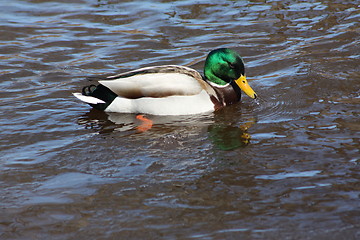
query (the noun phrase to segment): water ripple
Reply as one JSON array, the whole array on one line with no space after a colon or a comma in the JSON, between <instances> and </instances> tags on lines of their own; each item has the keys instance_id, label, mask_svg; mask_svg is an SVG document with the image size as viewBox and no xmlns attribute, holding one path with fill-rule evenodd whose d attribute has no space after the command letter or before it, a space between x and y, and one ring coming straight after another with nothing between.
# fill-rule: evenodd
<instances>
[{"instance_id":1,"label":"water ripple","mask_svg":"<svg viewBox=\"0 0 360 240\"><path fill-rule=\"evenodd\" d=\"M201 1L124 1L102 0L70 1L14 0L5 2L0 10L0 51L1 111L0 122L1 134L0 181L2 185L0 232L0 239L82 239L91 236L107 239L162 239L208 238L213 239L338 239L358 236L359 222L358 204L359 120L359 7L356 1L228 1L206 3ZM243 95L242 102L212 114L179 118L154 117L154 127L142 134L135 130L138 124L134 115L110 114L92 110L74 99L71 94L87 83L85 76L125 71L145 66L164 64L183 64L201 71L208 51L221 47L230 47L241 53L245 61L247 78L259 97L258 103Z\"/></svg>"}]
</instances>

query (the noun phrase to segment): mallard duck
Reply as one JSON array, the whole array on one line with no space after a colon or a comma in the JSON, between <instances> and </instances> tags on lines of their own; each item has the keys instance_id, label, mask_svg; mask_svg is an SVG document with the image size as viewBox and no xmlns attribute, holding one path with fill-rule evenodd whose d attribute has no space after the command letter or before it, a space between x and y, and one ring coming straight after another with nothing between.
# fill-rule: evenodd
<instances>
[{"instance_id":1,"label":"mallard duck","mask_svg":"<svg viewBox=\"0 0 360 240\"><path fill-rule=\"evenodd\" d=\"M225 48L221 48L211 51L208 55L205 62L204 71L204 77L197 71L188 67L175 65L168 65L147 67L115 75L112 75L101 78L94 78L100 84L87 86L83 88L82 93L73 93L75 97L91 105L92 107L109 112L132 113L141 113L155 115L180 115L195 114L215 111L225 106L239 102L241 98L241 89L250 97L254 99L258 97L246 80L244 63L240 55L232 49Z\"/></svg>"}]
</instances>

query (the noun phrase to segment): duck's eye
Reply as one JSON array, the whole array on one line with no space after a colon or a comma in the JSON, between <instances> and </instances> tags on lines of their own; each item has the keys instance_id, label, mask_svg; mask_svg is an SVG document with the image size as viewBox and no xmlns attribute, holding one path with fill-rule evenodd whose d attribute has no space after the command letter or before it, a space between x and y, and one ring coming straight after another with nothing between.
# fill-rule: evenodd
<instances>
[{"instance_id":1,"label":"duck's eye","mask_svg":"<svg viewBox=\"0 0 360 240\"><path fill-rule=\"evenodd\" d=\"M235 69L235 65L231 63L229 63L229 67L232 69Z\"/></svg>"}]
</instances>

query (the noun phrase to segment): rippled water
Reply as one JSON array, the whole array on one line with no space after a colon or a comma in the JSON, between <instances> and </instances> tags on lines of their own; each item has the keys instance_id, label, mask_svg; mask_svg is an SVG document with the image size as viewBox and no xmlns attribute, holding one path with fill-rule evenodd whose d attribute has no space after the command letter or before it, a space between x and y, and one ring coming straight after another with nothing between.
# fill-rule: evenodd
<instances>
[{"instance_id":1,"label":"rippled water","mask_svg":"<svg viewBox=\"0 0 360 240\"><path fill-rule=\"evenodd\" d=\"M0 239L303 239L360 239L359 131L360 75L360 10L358 1L224 1L217 3L186 1L138 1L82 0L72 1L12 0L2 4L0 11L1 136L0 179L2 190L0 194ZM259 104L244 96L243 102L211 114L182 117L163 117L149 116L154 122L153 128L141 134L137 129L139 123L132 114L107 114L93 110L76 100L71 94L87 84L84 76L125 71L149 65L176 64L190 66L201 71L208 51L221 47L230 47L238 51L244 58L250 83L261 98Z\"/></svg>"}]
</instances>

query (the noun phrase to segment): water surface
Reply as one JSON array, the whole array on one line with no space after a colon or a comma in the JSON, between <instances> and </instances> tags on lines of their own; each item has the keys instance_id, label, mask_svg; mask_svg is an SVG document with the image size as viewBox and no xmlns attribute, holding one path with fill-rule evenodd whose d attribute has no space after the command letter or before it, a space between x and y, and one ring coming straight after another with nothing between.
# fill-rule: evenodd
<instances>
[{"instance_id":1,"label":"water surface","mask_svg":"<svg viewBox=\"0 0 360 240\"><path fill-rule=\"evenodd\" d=\"M360 239L359 130L360 77L359 24L360 11L358 1L225 1L217 3L186 1L123 1L89 0L67 1L15 0L3 4L0 13L1 136L0 179L2 190L0 194L0 239L278 239ZM108 114L94 110L76 100L71 93L78 91L87 83L85 76L121 72L150 65L171 64L187 65L201 71L208 51L221 47L231 47L243 55L246 65L246 73L251 85L262 99L257 103L243 95L243 102L214 113L181 117L163 117L149 116L154 122L153 128L142 133L137 130L139 123L132 114Z\"/></svg>"}]
</instances>

